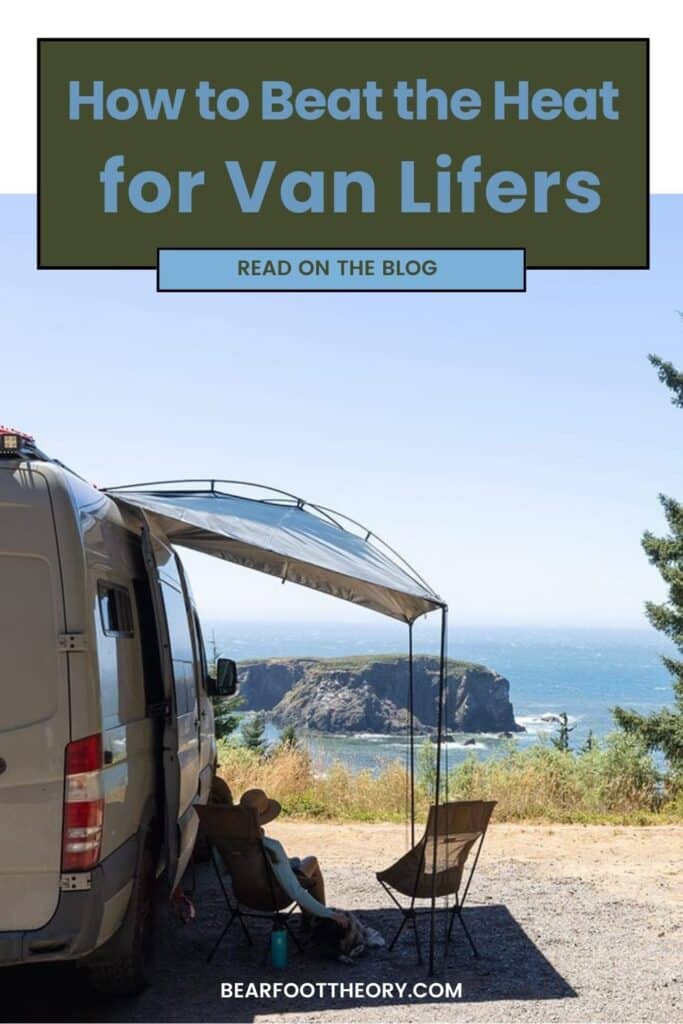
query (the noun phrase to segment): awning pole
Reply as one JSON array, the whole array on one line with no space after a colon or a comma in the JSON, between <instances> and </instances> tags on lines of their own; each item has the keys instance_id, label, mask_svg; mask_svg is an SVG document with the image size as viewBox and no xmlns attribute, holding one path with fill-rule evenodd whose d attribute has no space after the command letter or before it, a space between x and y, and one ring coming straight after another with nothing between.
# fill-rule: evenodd
<instances>
[{"instance_id":1,"label":"awning pole","mask_svg":"<svg viewBox=\"0 0 683 1024\"><path fill-rule=\"evenodd\" d=\"M439 813L441 778L441 756L442 746L444 697L446 677L446 642L447 620L447 608L444 604L442 611L440 654L439 679L437 718L437 754L435 792L434 802L435 808L433 845L431 899L430 918L430 935L429 974L434 975L435 942L436 906L437 862L439 827Z\"/></svg>"},{"instance_id":2,"label":"awning pole","mask_svg":"<svg viewBox=\"0 0 683 1024\"><path fill-rule=\"evenodd\" d=\"M411 826L411 850L415 845L415 774L414 751L414 677L413 670L414 666L413 653L413 622L409 622L409 749L410 771L410 804Z\"/></svg>"}]
</instances>

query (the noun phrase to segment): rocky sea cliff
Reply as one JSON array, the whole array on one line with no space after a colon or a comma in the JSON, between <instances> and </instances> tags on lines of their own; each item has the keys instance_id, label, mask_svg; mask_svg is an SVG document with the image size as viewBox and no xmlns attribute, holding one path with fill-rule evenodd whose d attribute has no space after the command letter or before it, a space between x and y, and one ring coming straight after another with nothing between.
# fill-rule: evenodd
<instances>
[{"instance_id":1,"label":"rocky sea cliff","mask_svg":"<svg viewBox=\"0 0 683 1024\"><path fill-rule=\"evenodd\" d=\"M327 659L305 658L281 658L241 662L239 666L240 691L245 711L265 710L275 723L323 732L348 734L359 733L404 734L408 724L408 659L400 656L364 655L354 657ZM482 665L449 660L445 732L510 733L525 731L515 720L507 679ZM436 729L439 661L435 656L419 655L414 658L414 707L416 732L430 734Z\"/></svg>"}]
</instances>

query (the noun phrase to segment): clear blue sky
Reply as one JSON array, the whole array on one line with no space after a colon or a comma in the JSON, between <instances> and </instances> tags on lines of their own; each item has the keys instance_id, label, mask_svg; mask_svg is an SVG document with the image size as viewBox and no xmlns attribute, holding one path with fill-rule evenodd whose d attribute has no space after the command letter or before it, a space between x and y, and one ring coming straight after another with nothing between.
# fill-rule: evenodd
<instances>
[{"instance_id":1,"label":"clear blue sky","mask_svg":"<svg viewBox=\"0 0 683 1024\"><path fill-rule=\"evenodd\" d=\"M488 624L642 626L642 600L662 595L658 579L640 551L641 530L662 527L656 497L659 490L683 496L683 413L673 408L645 358L652 349L683 364L683 323L675 310L683 305L683 196L653 199L653 266L650 272L530 272L526 295L157 295L153 272L35 271L34 202L30 197L0 197L0 420L33 433L41 446L101 485L186 476L216 476L263 481L338 508L366 522L400 549L450 603L454 622ZM214 619L368 619L366 611L192 554L187 560L201 610Z\"/></svg>"}]
</instances>

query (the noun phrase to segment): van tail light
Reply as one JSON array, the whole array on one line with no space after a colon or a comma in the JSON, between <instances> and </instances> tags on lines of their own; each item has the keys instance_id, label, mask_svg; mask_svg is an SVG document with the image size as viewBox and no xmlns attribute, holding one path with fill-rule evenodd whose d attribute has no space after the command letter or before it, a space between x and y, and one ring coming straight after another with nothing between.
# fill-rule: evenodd
<instances>
[{"instance_id":1,"label":"van tail light","mask_svg":"<svg viewBox=\"0 0 683 1024\"><path fill-rule=\"evenodd\" d=\"M92 869L100 859L102 836L104 805L102 782L102 738L100 733L68 744L66 750L64 812L61 868L63 872L84 871Z\"/></svg>"}]
</instances>

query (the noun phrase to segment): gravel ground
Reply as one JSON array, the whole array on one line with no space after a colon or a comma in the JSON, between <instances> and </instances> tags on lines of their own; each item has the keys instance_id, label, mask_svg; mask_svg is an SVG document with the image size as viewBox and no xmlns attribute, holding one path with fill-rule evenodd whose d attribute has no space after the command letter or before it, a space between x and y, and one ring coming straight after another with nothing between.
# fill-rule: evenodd
<instances>
[{"instance_id":1,"label":"gravel ground","mask_svg":"<svg viewBox=\"0 0 683 1024\"><path fill-rule=\"evenodd\" d=\"M271 982L416 983L429 981L425 968L416 965L414 939L407 928L393 952L375 950L352 967L291 950L288 970L279 973L261 965L267 934L262 925L255 929L256 950L250 950L235 925L210 966L205 959L224 921L224 906L218 885L207 865L197 868L196 921L184 927L164 911L161 922L154 985L138 999L104 1003L91 996L75 968L8 968L2 974L3 1020L48 1021L326 1021L490 1021L655 1022L665 1024L683 1022L683 913L674 903L650 898L640 903L616 897L602 885L570 877L551 877L535 863L482 857L465 919L482 954L479 961L472 959L461 930L457 930L445 964L439 964L433 981L463 984L460 999L433 993L422 999L405 994L377 998L372 990L358 998L332 998L329 989L323 997L266 1000L257 998L220 999L220 982ZM333 860L326 874L328 893L344 893L344 905L389 937L400 920L368 870L355 870ZM425 948L427 920L422 923ZM325 864L325 848L318 849Z\"/></svg>"}]
</instances>

